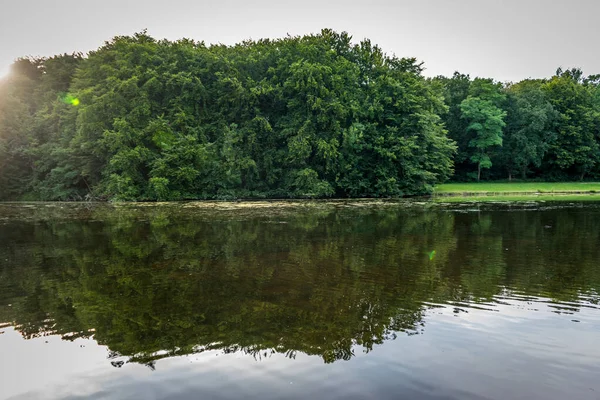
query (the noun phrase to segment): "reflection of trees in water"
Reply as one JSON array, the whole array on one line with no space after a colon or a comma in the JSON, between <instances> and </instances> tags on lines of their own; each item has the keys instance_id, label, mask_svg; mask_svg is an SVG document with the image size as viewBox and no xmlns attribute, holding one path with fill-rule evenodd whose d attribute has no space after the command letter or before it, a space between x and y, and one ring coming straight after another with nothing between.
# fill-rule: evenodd
<instances>
[{"instance_id":1,"label":"reflection of trees in water","mask_svg":"<svg viewBox=\"0 0 600 400\"><path fill-rule=\"evenodd\" d=\"M507 287L532 294L576 301L581 292L600 288L600 272L597 267L600 220L581 213L562 211L507 213L498 212L459 214L444 211L370 210L336 211L332 209L277 216L196 218L186 214L170 215L167 211L135 212L129 210L91 213L92 220L25 223L0 226L0 240L7 245L0 250L3 263L0 272L0 319L13 322L26 338L54 332L69 340L93 334L96 340L110 348L113 365L120 366L122 354L131 361L150 364L165 357L217 349L227 352L243 352L260 359L279 352L293 358L299 352L320 356L327 362L350 359L356 350L367 352L400 332L420 333L427 303L449 303L458 307L466 302L489 301ZM427 254L436 249L433 260Z\"/></svg>"}]
</instances>

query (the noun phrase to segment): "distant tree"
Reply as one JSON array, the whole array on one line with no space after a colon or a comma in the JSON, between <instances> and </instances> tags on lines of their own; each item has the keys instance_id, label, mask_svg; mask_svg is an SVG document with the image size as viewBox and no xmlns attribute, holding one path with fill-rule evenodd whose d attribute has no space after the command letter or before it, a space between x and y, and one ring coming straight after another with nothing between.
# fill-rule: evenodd
<instances>
[{"instance_id":1,"label":"distant tree","mask_svg":"<svg viewBox=\"0 0 600 400\"><path fill-rule=\"evenodd\" d=\"M448 111L441 114L442 119L448 132L448 137L452 139L457 145L457 150L453 159L457 177L464 178L471 171L470 152L469 143L471 139L467 131L468 122L462 117L461 104L469 95L469 91L471 84L471 78L467 75L455 72L452 77L437 77L433 79L434 83L442 84L442 94Z\"/></svg>"},{"instance_id":2,"label":"distant tree","mask_svg":"<svg viewBox=\"0 0 600 400\"><path fill-rule=\"evenodd\" d=\"M510 86L507 90L508 96L507 116L506 121L507 125L503 137L503 146L499 156L499 162L507 172L510 180L514 173L519 173L522 179L526 179L529 166L540 167L544 157L556 138L554 130L554 125L558 115L548 100L542 88L543 81L526 80Z\"/></svg>"},{"instance_id":3,"label":"distant tree","mask_svg":"<svg viewBox=\"0 0 600 400\"><path fill-rule=\"evenodd\" d=\"M557 121L556 138L548 152L547 169L558 169L568 176L577 176L581 180L598 166L600 162L600 138L598 133L600 129L600 115L597 102L597 89L594 85L584 84L583 73L578 69L564 70L559 69L554 77L543 85L543 89L555 110L559 113Z\"/></svg>"},{"instance_id":4,"label":"distant tree","mask_svg":"<svg viewBox=\"0 0 600 400\"><path fill-rule=\"evenodd\" d=\"M506 125L504 121L506 113L495 105L489 100L483 100L480 98L470 96L461 103L462 116L469 124L467 128L467 132L474 132L475 136L469 141L469 147L473 149L473 153L470 157L470 161L477 164L477 181L481 180L481 168L490 168L492 164L489 153L494 146L502 146L503 129Z\"/></svg>"}]
</instances>

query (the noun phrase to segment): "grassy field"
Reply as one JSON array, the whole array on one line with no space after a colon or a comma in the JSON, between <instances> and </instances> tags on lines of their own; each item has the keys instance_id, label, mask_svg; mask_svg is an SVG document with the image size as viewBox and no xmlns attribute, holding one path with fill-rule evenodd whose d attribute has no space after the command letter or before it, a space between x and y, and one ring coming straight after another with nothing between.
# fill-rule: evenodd
<instances>
[{"instance_id":1,"label":"grassy field","mask_svg":"<svg viewBox=\"0 0 600 400\"><path fill-rule=\"evenodd\" d=\"M467 203L474 202L478 203L483 202L528 202L532 201L539 202L543 201L548 202L556 201L561 202L580 202L585 201L596 202L600 202L600 193L594 194L564 195L558 194L555 195L547 194L538 195L533 193L528 195L501 195L471 196L439 196L434 198L434 202L445 203Z\"/></svg>"},{"instance_id":2,"label":"grassy field","mask_svg":"<svg viewBox=\"0 0 600 400\"><path fill-rule=\"evenodd\" d=\"M600 193L600 183L576 182L558 182L554 183L548 182L484 182L482 183L450 183L437 186L434 191L434 196L462 196L493 195L519 195L536 194L540 193L545 194L550 194L554 193L561 194L590 193Z\"/></svg>"}]
</instances>

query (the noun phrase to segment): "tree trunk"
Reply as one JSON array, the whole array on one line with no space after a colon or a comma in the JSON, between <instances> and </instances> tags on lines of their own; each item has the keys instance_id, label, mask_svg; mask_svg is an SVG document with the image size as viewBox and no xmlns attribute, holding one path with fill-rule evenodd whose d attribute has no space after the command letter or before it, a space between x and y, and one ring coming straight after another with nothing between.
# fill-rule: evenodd
<instances>
[{"instance_id":1,"label":"tree trunk","mask_svg":"<svg viewBox=\"0 0 600 400\"><path fill-rule=\"evenodd\" d=\"M481 164L479 161L478 166L478 174L477 179L478 183L480 181L481 169Z\"/></svg>"},{"instance_id":2,"label":"tree trunk","mask_svg":"<svg viewBox=\"0 0 600 400\"><path fill-rule=\"evenodd\" d=\"M521 171L521 176L524 181L526 179L527 171L527 166L524 166Z\"/></svg>"},{"instance_id":3,"label":"tree trunk","mask_svg":"<svg viewBox=\"0 0 600 400\"><path fill-rule=\"evenodd\" d=\"M586 171L584 170L581 175L580 177L580 181L584 181L583 180L586 174Z\"/></svg>"},{"instance_id":4,"label":"tree trunk","mask_svg":"<svg viewBox=\"0 0 600 400\"><path fill-rule=\"evenodd\" d=\"M510 183L512 180L512 173L509 169L508 174L508 179Z\"/></svg>"},{"instance_id":5,"label":"tree trunk","mask_svg":"<svg viewBox=\"0 0 600 400\"><path fill-rule=\"evenodd\" d=\"M245 170L242 170L240 174L241 176L241 186L243 189L247 189L246 175Z\"/></svg>"}]
</instances>

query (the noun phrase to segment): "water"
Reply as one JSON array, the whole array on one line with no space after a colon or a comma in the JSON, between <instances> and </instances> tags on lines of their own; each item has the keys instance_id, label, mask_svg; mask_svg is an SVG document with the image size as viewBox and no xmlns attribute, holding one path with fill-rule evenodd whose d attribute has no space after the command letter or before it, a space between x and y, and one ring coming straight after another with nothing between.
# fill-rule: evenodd
<instances>
[{"instance_id":1,"label":"water","mask_svg":"<svg viewBox=\"0 0 600 400\"><path fill-rule=\"evenodd\" d=\"M512 205L449 205L425 203L343 202L336 203L214 204L118 205L2 204L0 212L0 399L467 399L600 399L600 203L535 203Z\"/></svg>"}]
</instances>

